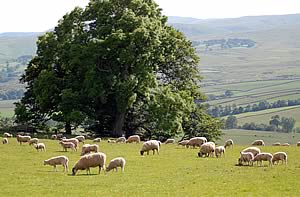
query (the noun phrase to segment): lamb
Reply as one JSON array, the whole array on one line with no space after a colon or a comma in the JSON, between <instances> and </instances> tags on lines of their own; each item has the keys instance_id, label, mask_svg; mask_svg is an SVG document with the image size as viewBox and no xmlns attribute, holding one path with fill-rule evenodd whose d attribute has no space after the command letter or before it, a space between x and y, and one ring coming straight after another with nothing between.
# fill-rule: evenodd
<instances>
[{"instance_id":1,"label":"lamb","mask_svg":"<svg viewBox=\"0 0 300 197\"><path fill-rule=\"evenodd\" d=\"M259 148L255 147L249 147L245 149L240 152L251 152L254 156L254 158L257 154L261 153L261 150Z\"/></svg>"},{"instance_id":2,"label":"lamb","mask_svg":"<svg viewBox=\"0 0 300 197\"><path fill-rule=\"evenodd\" d=\"M157 152L157 154L159 154L160 146L160 142L156 140L151 140L144 142L142 147L140 151L141 156L143 156L144 152L147 152L147 155L149 155L149 151L152 150L153 152L153 156L155 153L155 149Z\"/></svg>"},{"instance_id":3,"label":"lamb","mask_svg":"<svg viewBox=\"0 0 300 197\"><path fill-rule=\"evenodd\" d=\"M33 138L29 140L29 145L36 144L40 141L39 140L38 138Z\"/></svg>"},{"instance_id":4,"label":"lamb","mask_svg":"<svg viewBox=\"0 0 300 197\"><path fill-rule=\"evenodd\" d=\"M122 157L119 157L112 159L106 168L106 172L110 172L108 171L112 170L114 171L115 168L117 173L117 167L121 167L122 171L123 172L124 172L124 168L126 163L125 159Z\"/></svg>"},{"instance_id":5,"label":"lamb","mask_svg":"<svg viewBox=\"0 0 300 197\"><path fill-rule=\"evenodd\" d=\"M84 145L85 137L81 135L82 136L77 136L74 138L78 140L78 141L83 143Z\"/></svg>"},{"instance_id":6,"label":"lamb","mask_svg":"<svg viewBox=\"0 0 300 197\"><path fill-rule=\"evenodd\" d=\"M126 141L126 143L134 143L132 142L140 143L140 136L136 135L133 135L129 137L128 138Z\"/></svg>"},{"instance_id":7,"label":"lamb","mask_svg":"<svg viewBox=\"0 0 300 197\"><path fill-rule=\"evenodd\" d=\"M275 164L277 161L277 165L281 159L282 163L282 165L284 161L287 166L287 154L284 152L277 152L275 153L274 154L272 159L272 163Z\"/></svg>"},{"instance_id":8,"label":"lamb","mask_svg":"<svg viewBox=\"0 0 300 197\"><path fill-rule=\"evenodd\" d=\"M99 169L98 174L100 174L101 170L102 167L104 171L105 170L106 154L101 152L96 152L98 153L93 153L82 156L81 157L76 163L72 169L72 175L74 176L77 172L79 170L86 170L88 175L89 173L90 175L90 168L99 166Z\"/></svg>"},{"instance_id":9,"label":"lamb","mask_svg":"<svg viewBox=\"0 0 300 197\"><path fill-rule=\"evenodd\" d=\"M17 135L17 140L20 144L21 145L23 143L29 142L31 138L30 136L25 136Z\"/></svg>"},{"instance_id":10,"label":"lamb","mask_svg":"<svg viewBox=\"0 0 300 197\"><path fill-rule=\"evenodd\" d=\"M119 137L116 141L116 143L120 143L118 142L122 143L125 143L126 142L126 138L124 137Z\"/></svg>"},{"instance_id":11,"label":"lamb","mask_svg":"<svg viewBox=\"0 0 300 197\"><path fill-rule=\"evenodd\" d=\"M240 152L240 158L238 160L238 164L241 165L244 163L242 162L247 163L248 163L248 165L252 164L253 165L252 161L254 158L254 156L252 152Z\"/></svg>"},{"instance_id":12,"label":"lamb","mask_svg":"<svg viewBox=\"0 0 300 197\"><path fill-rule=\"evenodd\" d=\"M13 136L13 135L9 133L5 132L3 135L3 137L8 138L14 137Z\"/></svg>"},{"instance_id":13,"label":"lamb","mask_svg":"<svg viewBox=\"0 0 300 197\"><path fill-rule=\"evenodd\" d=\"M196 145L197 146L199 147L203 144L207 142L207 139L204 137L194 137L193 139L192 137L186 145L187 149L189 146L193 146L194 149Z\"/></svg>"},{"instance_id":14,"label":"lamb","mask_svg":"<svg viewBox=\"0 0 300 197\"><path fill-rule=\"evenodd\" d=\"M56 140L57 139L57 135L53 134L52 136L51 134L51 139Z\"/></svg>"},{"instance_id":15,"label":"lamb","mask_svg":"<svg viewBox=\"0 0 300 197\"><path fill-rule=\"evenodd\" d=\"M8 144L8 138L3 138L2 141L3 144Z\"/></svg>"},{"instance_id":16,"label":"lamb","mask_svg":"<svg viewBox=\"0 0 300 197\"><path fill-rule=\"evenodd\" d=\"M232 146L232 149L234 144L232 139L229 139L225 141L225 146L224 144L225 149L228 147Z\"/></svg>"},{"instance_id":17,"label":"lamb","mask_svg":"<svg viewBox=\"0 0 300 197\"><path fill-rule=\"evenodd\" d=\"M79 144L79 140L75 138L71 138L69 139L62 139L63 142L72 142L75 146L76 152L77 150L77 148Z\"/></svg>"},{"instance_id":18,"label":"lamb","mask_svg":"<svg viewBox=\"0 0 300 197\"><path fill-rule=\"evenodd\" d=\"M260 163L260 165L262 165L262 161L269 161L269 165L273 166L272 165L272 161L273 157L271 153L260 153L256 155L252 161L253 162L257 161L257 165L259 161Z\"/></svg>"},{"instance_id":19,"label":"lamb","mask_svg":"<svg viewBox=\"0 0 300 197\"><path fill-rule=\"evenodd\" d=\"M212 157L214 156L215 148L215 143L211 142L207 142L203 144L202 144L198 153L198 156L201 157L205 156L206 157L210 156Z\"/></svg>"},{"instance_id":20,"label":"lamb","mask_svg":"<svg viewBox=\"0 0 300 197\"><path fill-rule=\"evenodd\" d=\"M219 146L215 148L215 154L217 158L222 156L222 154L223 154L225 158L225 147L223 146Z\"/></svg>"},{"instance_id":21,"label":"lamb","mask_svg":"<svg viewBox=\"0 0 300 197\"><path fill-rule=\"evenodd\" d=\"M99 148L100 147L96 144L91 144L93 145L88 144L84 144L86 145L83 145L81 153L81 157L82 156L89 153L93 151L94 152L98 152Z\"/></svg>"},{"instance_id":22,"label":"lamb","mask_svg":"<svg viewBox=\"0 0 300 197\"><path fill-rule=\"evenodd\" d=\"M265 144L263 140L255 140L254 143L253 141L251 145L261 146L265 146Z\"/></svg>"},{"instance_id":23,"label":"lamb","mask_svg":"<svg viewBox=\"0 0 300 197\"><path fill-rule=\"evenodd\" d=\"M290 144L288 143L283 143L282 146L290 146Z\"/></svg>"},{"instance_id":24,"label":"lamb","mask_svg":"<svg viewBox=\"0 0 300 197\"><path fill-rule=\"evenodd\" d=\"M34 148L38 151L40 150L43 151L41 150L46 151L45 144L43 143L36 143L38 144L34 144Z\"/></svg>"},{"instance_id":25,"label":"lamb","mask_svg":"<svg viewBox=\"0 0 300 197\"><path fill-rule=\"evenodd\" d=\"M66 171L68 171L68 165L69 159L65 156L55 156L57 157L53 157L46 160L44 160L44 165L49 165L54 166L55 173L56 171L57 173L57 167L55 166L59 165L62 165L64 167L64 171L63 169L64 173Z\"/></svg>"},{"instance_id":26,"label":"lamb","mask_svg":"<svg viewBox=\"0 0 300 197\"><path fill-rule=\"evenodd\" d=\"M64 151L67 151L67 148L69 148L73 150L73 151L77 151L77 149L74 144L75 143L69 142L60 141L59 144L61 144L61 146L62 146Z\"/></svg>"},{"instance_id":27,"label":"lamb","mask_svg":"<svg viewBox=\"0 0 300 197\"><path fill-rule=\"evenodd\" d=\"M116 141L112 139L110 139L109 138L108 143L116 143Z\"/></svg>"},{"instance_id":28,"label":"lamb","mask_svg":"<svg viewBox=\"0 0 300 197\"><path fill-rule=\"evenodd\" d=\"M101 142L101 138L96 138L92 141L95 142Z\"/></svg>"},{"instance_id":29,"label":"lamb","mask_svg":"<svg viewBox=\"0 0 300 197\"><path fill-rule=\"evenodd\" d=\"M186 146L189 141L190 140L183 140L179 142L178 145Z\"/></svg>"},{"instance_id":30,"label":"lamb","mask_svg":"<svg viewBox=\"0 0 300 197\"><path fill-rule=\"evenodd\" d=\"M281 146L281 143L280 142L276 142L271 145L273 146Z\"/></svg>"},{"instance_id":31,"label":"lamb","mask_svg":"<svg viewBox=\"0 0 300 197\"><path fill-rule=\"evenodd\" d=\"M175 139L167 139L165 142L165 144L174 144L175 143Z\"/></svg>"}]
</instances>

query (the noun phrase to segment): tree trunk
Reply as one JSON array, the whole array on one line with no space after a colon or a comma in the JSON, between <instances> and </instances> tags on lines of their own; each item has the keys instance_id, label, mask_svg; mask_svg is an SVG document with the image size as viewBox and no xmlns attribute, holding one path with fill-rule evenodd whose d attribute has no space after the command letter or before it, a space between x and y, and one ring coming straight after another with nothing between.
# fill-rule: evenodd
<instances>
[{"instance_id":1,"label":"tree trunk","mask_svg":"<svg viewBox=\"0 0 300 197\"><path fill-rule=\"evenodd\" d=\"M122 129L123 129L125 118L125 112L117 112L115 118L114 123L113 121L113 126L112 133L113 137L120 137L124 134Z\"/></svg>"},{"instance_id":2,"label":"tree trunk","mask_svg":"<svg viewBox=\"0 0 300 197\"><path fill-rule=\"evenodd\" d=\"M65 130L66 134L71 135L72 134L71 131L71 126L70 122L66 122L65 125Z\"/></svg>"}]
</instances>

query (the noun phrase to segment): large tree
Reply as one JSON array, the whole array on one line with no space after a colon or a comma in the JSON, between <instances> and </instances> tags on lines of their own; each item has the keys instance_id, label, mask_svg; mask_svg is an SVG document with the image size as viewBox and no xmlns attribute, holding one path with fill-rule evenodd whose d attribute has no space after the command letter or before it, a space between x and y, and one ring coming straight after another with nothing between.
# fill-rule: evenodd
<instances>
[{"instance_id":1,"label":"large tree","mask_svg":"<svg viewBox=\"0 0 300 197\"><path fill-rule=\"evenodd\" d=\"M70 125L77 125L88 119L97 123L99 131L111 131L113 136L119 136L124 134L124 130L136 129L140 127L157 132L169 132L171 136L183 131L182 124L196 108L194 100L204 99L199 90L200 75L197 67L198 59L190 42L185 38L183 34L166 24L167 18L162 15L158 5L151 0L91 0L85 9L76 8L61 19L53 31L48 32L39 38L37 54L30 62L21 81L27 84L27 89L24 97L18 105L16 112L23 112L16 117L44 120L49 119L65 122L66 130L70 132Z\"/></svg>"}]
</instances>

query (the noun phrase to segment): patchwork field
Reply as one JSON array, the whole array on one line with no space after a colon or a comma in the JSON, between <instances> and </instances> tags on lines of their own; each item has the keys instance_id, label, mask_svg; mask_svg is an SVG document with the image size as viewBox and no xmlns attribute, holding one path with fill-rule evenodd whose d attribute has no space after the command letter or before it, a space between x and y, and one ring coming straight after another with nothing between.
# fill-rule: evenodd
<instances>
[{"instance_id":1,"label":"patchwork field","mask_svg":"<svg viewBox=\"0 0 300 197\"><path fill-rule=\"evenodd\" d=\"M297 196L299 193L297 188L300 187L300 182L296 181L300 175L300 149L294 145L290 147L275 147L267 146L261 148L265 152L285 151L289 158L287 166L281 165L270 167L265 162L263 167L256 166L236 166L240 151L253 139L248 137L254 133L246 132L250 135L243 138L247 141L241 141L245 145L237 145L232 149L227 149L226 158L197 158L198 149L188 149L174 145L168 145L162 144L160 155L139 156L140 144L109 144L105 141L100 143L100 150L107 154L107 164L113 157L123 156L127 161L124 173L118 172L113 172L97 174L97 168L91 169L91 175L86 175L86 171L81 171L75 176L70 176L71 168L79 158L79 152L62 152L57 141L49 140L40 140L45 143L47 148L47 152L38 152L27 144L20 146L13 137L7 145L0 145L0 161L4 163L0 167L0 177L1 193L7 196L98 196L220 196ZM62 166L58 166L59 172L53 172L52 166L43 166L43 160L56 155L66 155L70 160L68 173L62 173ZM235 143L239 144L238 131L225 131L224 138L237 136Z\"/></svg>"}]
</instances>

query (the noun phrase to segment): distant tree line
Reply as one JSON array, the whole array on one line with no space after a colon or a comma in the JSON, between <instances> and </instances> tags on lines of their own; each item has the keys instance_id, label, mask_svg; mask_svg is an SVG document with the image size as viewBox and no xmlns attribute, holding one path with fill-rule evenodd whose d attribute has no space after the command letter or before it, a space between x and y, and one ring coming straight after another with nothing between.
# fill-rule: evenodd
<instances>
[{"instance_id":1,"label":"distant tree line","mask_svg":"<svg viewBox=\"0 0 300 197\"><path fill-rule=\"evenodd\" d=\"M24 89L19 88L21 89L16 89L0 92L0 100L13 100L22 98L24 94Z\"/></svg>"},{"instance_id":2,"label":"distant tree line","mask_svg":"<svg viewBox=\"0 0 300 197\"><path fill-rule=\"evenodd\" d=\"M202 41L194 41L192 42L193 46L196 46L203 45L207 48L211 47L212 46L219 45L221 49L233 48L240 47L245 47L247 48L254 47L256 42L252 40L248 39L232 38L234 39L218 39Z\"/></svg>"}]
</instances>

